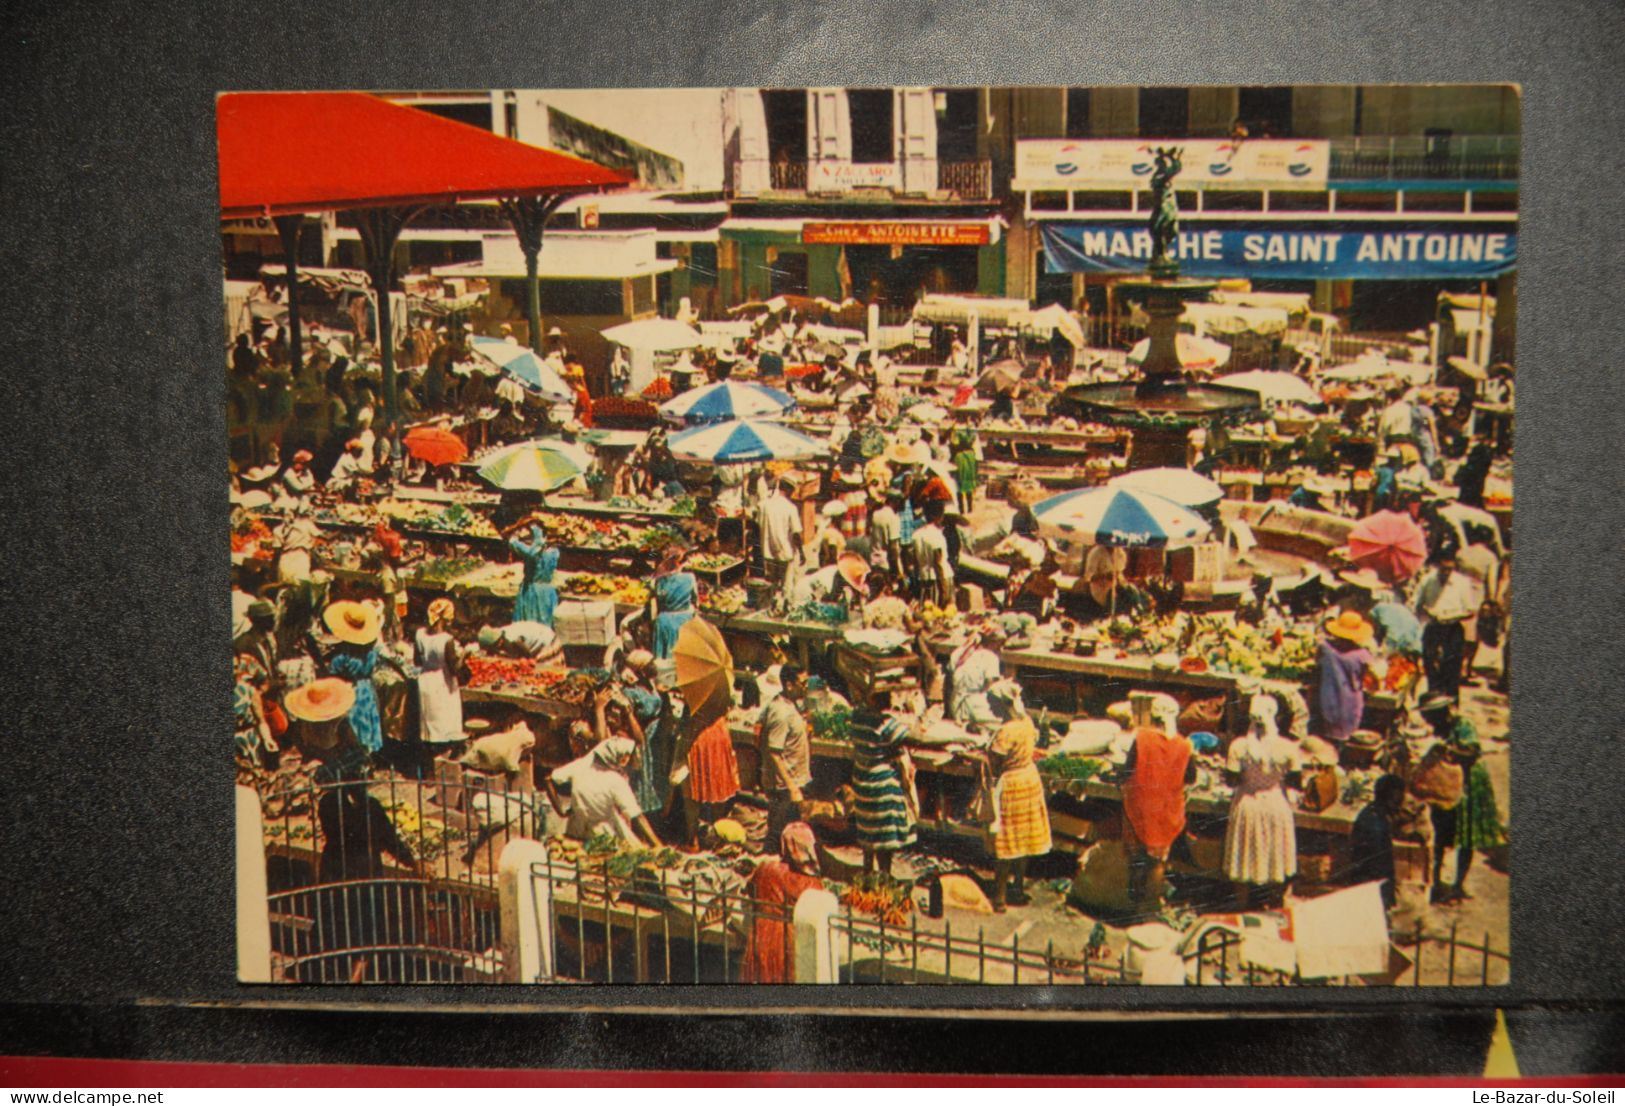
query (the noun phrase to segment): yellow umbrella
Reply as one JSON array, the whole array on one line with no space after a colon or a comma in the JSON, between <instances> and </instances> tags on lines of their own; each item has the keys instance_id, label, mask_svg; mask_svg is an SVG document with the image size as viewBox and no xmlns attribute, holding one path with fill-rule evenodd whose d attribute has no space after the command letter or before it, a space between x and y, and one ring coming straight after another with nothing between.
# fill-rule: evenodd
<instances>
[{"instance_id":1,"label":"yellow umbrella","mask_svg":"<svg viewBox=\"0 0 1625 1106\"><path fill-rule=\"evenodd\" d=\"M697 617L691 619L680 628L673 652L677 689L691 711L696 711L719 695L724 704L731 702L733 670L731 654L719 631L706 621Z\"/></svg>"}]
</instances>

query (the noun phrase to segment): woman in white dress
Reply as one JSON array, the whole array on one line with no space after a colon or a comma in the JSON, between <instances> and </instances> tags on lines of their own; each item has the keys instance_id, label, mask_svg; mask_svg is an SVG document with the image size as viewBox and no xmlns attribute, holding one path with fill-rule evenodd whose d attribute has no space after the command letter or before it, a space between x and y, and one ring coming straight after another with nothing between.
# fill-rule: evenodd
<instances>
[{"instance_id":1,"label":"woman in white dress","mask_svg":"<svg viewBox=\"0 0 1625 1106\"><path fill-rule=\"evenodd\" d=\"M1271 900L1296 874L1295 820L1286 788L1299 786L1300 752L1296 744L1278 734L1276 724L1278 704L1272 696L1260 694L1251 698L1249 731L1230 745L1225 772L1234 789L1225 848L1225 869L1243 909L1248 909L1253 887L1268 887Z\"/></svg>"},{"instance_id":2,"label":"woman in white dress","mask_svg":"<svg viewBox=\"0 0 1625 1106\"><path fill-rule=\"evenodd\" d=\"M465 739L462 705L457 675L460 658L457 642L447 628L454 613L452 601L442 598L432 602L427 611L428 624L418 629L414 641L414 660L419 671L417 683L422 739L425 744L442 746L460 742Z\"/></svg>"},{"instance_id":3,"label":"woman in white dress","mask_svg":"<svg viewBox=\"0 0 1625 1106\"><path fill-rule=\"evenodd\" d=\"M992 709L986 692L1001 678L1001 659L999 653L1004 638L992 626L973 631L970 639L950 656L949 664L952 680L948 714L952 720L969 728L991 732L1003 722Z\"/></svg>"}]
</instances>

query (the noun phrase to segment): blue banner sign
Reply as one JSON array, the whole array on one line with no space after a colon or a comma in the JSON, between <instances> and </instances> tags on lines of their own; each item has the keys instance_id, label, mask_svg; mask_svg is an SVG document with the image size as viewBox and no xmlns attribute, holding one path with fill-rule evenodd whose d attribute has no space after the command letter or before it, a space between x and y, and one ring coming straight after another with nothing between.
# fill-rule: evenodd
<instances>
[{"instance_id":1,"label":"blue banner sign","mask_svg":"<svg viewBox=\"0 0 1625 1106\"><path fill-rule=\"evenodd\" d=\"M1173 250L1183 275L1214 278L1245 277L1268 279L1456 280L1495 277L1516 267L1516 230L1475 226L1443 228L1353 227L1346 224L1315 227L1300 225L1288 228L1202 227L1182 230ZM1140 224L1045 222L1042 227L1047 271L1122 274L1143 272L1151 256L1151 233Z\"/></svg>"}]
</instances>

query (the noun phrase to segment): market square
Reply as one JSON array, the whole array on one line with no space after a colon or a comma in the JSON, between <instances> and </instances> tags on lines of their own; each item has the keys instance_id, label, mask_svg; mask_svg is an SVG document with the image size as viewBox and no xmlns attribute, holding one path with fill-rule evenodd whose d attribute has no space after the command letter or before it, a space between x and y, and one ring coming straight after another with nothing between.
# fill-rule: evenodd
<instances>
[{"instance_id":1,"label":"market square","mask_svg":"<svg viewBox=\"0 0 1625 1106\"><path fill-rule=\"evenodd\" d=\"M224 94L218 101L231 467L240 979L285 982L915 983L1246 986L1503 984L1509 977L1510 647L1519 102L1508 86L1377 86ZM315 142L332 156L291 165L275 151Z\"/></svg>"}]
</instances>

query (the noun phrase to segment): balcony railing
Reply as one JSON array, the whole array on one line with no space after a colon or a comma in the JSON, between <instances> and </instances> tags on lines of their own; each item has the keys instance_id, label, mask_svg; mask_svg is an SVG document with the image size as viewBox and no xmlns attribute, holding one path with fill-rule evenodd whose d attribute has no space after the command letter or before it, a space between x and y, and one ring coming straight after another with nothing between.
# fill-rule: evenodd
<instances>
[{"instance_id":1,"label":"balcony railing","mask_svg":"<svg viewBox=\"0 0 1625 1106\"><path fill-rule=\"evenodd\" d=\"M992 162L986 158L960 161L938 161L938 190L952 193L961 200L984 200L992 197Z\"/></svg>"},{"instance_id":2,"label":"balcony railing","mask_svg":"<svg viewBox=\"0 0 1625 1106\"><path fill-rule=\"evenodd\" d=\"M805 191L807 186L807 163L803 161L777 161L771 164L771 186L774 191Z\"/></svg>"},{"instance_id":3,"label":"balcony railing","mask_svg":"<svg viewBox=\"0 0 1625 1106\"><path fill-rule=\"evenodd\" d=\"M1484 180L1516 180L1519 175L1521 137L1514 135L1472 135L1462 136L1370 136L1331 139L1330 176L1333 180L1412 180L1435 179Z\"/></svg>"}]
</instances>

